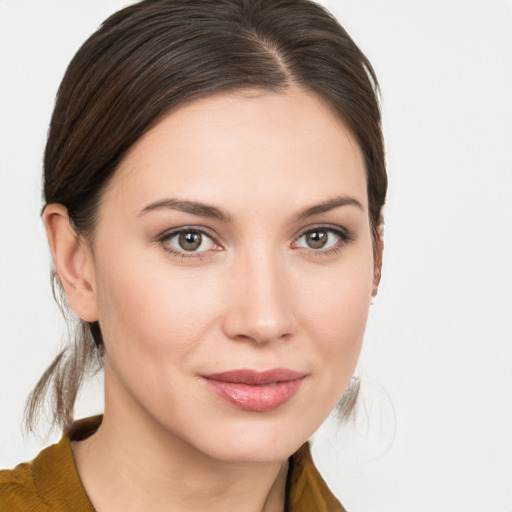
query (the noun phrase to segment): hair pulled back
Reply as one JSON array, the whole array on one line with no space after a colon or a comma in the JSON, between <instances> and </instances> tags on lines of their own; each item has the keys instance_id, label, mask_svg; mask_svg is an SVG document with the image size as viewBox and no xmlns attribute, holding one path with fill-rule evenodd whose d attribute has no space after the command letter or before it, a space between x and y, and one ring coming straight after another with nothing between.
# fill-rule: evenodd
<instances>
[{"instance_id":1,"label":"hair pulled back","mask_svg":"<svg viewBox=\"0 0 512 512\"><path fill-rule=\"evenodd\" d=\"M44 197L46 204L59 203L65 206L77 234L92 239L102 193L125 154L135 142L169 112L187 102L217 93L248 88L259 88L279 92L294 84L313 92L325 101L347 125L359 143L365 159L370 221L373 231L375 248L379 242L378 231L387 185L376 76L368 60L333 16L320 6L307 0L146 0L125 8L108 18L83 45L72 60L60 85L50 126L44 160ZM48 389L52 387L53 422L65 427L72 421L74 404L81 382L88 372L100 368L102 357L101 329L97 322L88 324L78 319L73 344L60 353L39 381L27 404L27 423L32 429ZM54 291L63 308L68 307L58 279L53 271ZM358 389L344 395L346 412L352 407Z\"/></svg>"}]
</instances>

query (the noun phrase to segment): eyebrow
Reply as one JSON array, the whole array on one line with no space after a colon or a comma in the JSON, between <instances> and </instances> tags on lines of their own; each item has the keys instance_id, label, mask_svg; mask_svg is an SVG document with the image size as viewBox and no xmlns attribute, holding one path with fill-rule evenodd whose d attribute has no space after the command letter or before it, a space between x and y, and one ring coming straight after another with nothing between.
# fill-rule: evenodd
<instances>
[{"instance_id":1,"label":"eyebrow","mask_svg":"<svg viewBox=\"0 0 512 512\"><path fill-rule=\"evenodd\" d=\"M213 206L198 202L185 200L171 199L163 199L150 204L141 211L138 216L141 216L151 211L159 209L171 209L203 217L216 219L224 222L228 222L231 220L230 215L225 212L221 209Z\"/></svg>"},{"instance_id":2,"label":"eyebrow","mask_svg":"<svg viewBox=\"0 0 512 512\"><path fill-rule=\"evenodd\" d=\"M203 203L194 201L174 199L161 199L152 203L145 207L138 215L139 217L151 211L162 209L171 209L198 216L216 219L225 222L229 222L232 220L230 215L222 209ZM325 201L319 204L308 208L297 215L297 220L303 220L312 216L324 213L339 207L350 205L358 208L364 210L363 206L357 199L347 196L340 196Z\"/></svg>"},{"instance_id":3,"label":"eyebrow","mask_svg":"<svg viewBox=\"0 0 512 512\"><path fill-rule=\"evenodd\" d=\"M319 204L306 209L297 216L297 220L303 220L312 216L324 213L339 207L350 205L350 206L354 206L364 211L364 209L361 203L356 199L352 197L346 196L340 196L325 201Z\"/></svg>"}]
</instances>

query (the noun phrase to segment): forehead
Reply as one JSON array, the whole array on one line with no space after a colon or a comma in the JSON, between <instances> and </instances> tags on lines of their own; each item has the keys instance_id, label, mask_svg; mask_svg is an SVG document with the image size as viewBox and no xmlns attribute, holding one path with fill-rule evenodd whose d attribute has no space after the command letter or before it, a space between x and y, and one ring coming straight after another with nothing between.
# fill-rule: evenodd
<instances>
[{"instance_id":1,"label":"forehead","mask_svg":"<svg viewBox=\"0 0 512 512\"><path fill-rule=\"evenodd\" d=\"M168 114L134 144L122 161L110 185L106 195L116 192L126 194L136 192L139 202L154 200L156 195L171 196L205 195L204 200L228 200L243 203L250 199L270 201L273 196L281 194L283 207L288 200L313 202L338 194L353 194L366 207L366 181L364 161L359 145L343 122L324 101L312 93L296 88L290 88L284 92L277 93L258 90L248 90L220 94L193 101Z\"/></svg>"}]
</instances>

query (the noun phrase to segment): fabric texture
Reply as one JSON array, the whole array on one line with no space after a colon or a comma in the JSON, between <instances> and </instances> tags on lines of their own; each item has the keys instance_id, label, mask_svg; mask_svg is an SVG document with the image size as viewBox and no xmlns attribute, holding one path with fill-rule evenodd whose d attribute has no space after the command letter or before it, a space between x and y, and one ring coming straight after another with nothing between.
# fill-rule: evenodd
<instances>
[{"instance_id":1,"label":"fabric texture","mask_svg":"<svg viewBox=\"0 0 512 512\"><path fill-rule=\"evenodd\" d=\"M102 417L98 416L75 422L58 443L43 450L32 462L20 464L12 470L0 470L0 512L95 512L81 483L75 464L71 447L71 442L85 439L94 433L100 425ZM311 455L307 442L290 458L286 489L285 512L346 512L331 492L315 467Z\"/></svg>"}]
</instances>

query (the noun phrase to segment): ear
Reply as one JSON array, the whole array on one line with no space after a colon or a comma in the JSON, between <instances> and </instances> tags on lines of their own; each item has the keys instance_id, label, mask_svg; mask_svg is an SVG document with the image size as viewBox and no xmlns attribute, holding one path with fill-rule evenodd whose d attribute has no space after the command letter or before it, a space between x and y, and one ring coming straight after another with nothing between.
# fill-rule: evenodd
<instances>
[{"instance_id":1,"label":"ear","mask_svg":"<svg viewBox=\"0 0 512 512\"><path fill-rule=\"evenodd\" d=\"M66 207L59 204L49 204L44 209L43 218L49 244L56 270L71 308L79 318L88 322L98 321L93 255L88 244L84 238L78 235L71 223Z\"/></svg>"},{"instance_id":2,"label":"ear","mask_svg":"<svg viewBox=\"0 0 512 512\"><path fill-rule=\"evenodd\" d=\"M376 229L377 233L377 241L375 249L374 264L374 270L372 292L372 297L375 297L377 295L380 282L381 278L382 264L383 260L384 240L383 236L384 228L384 222L382 216Z\"/></svg>"}]
</instances>

